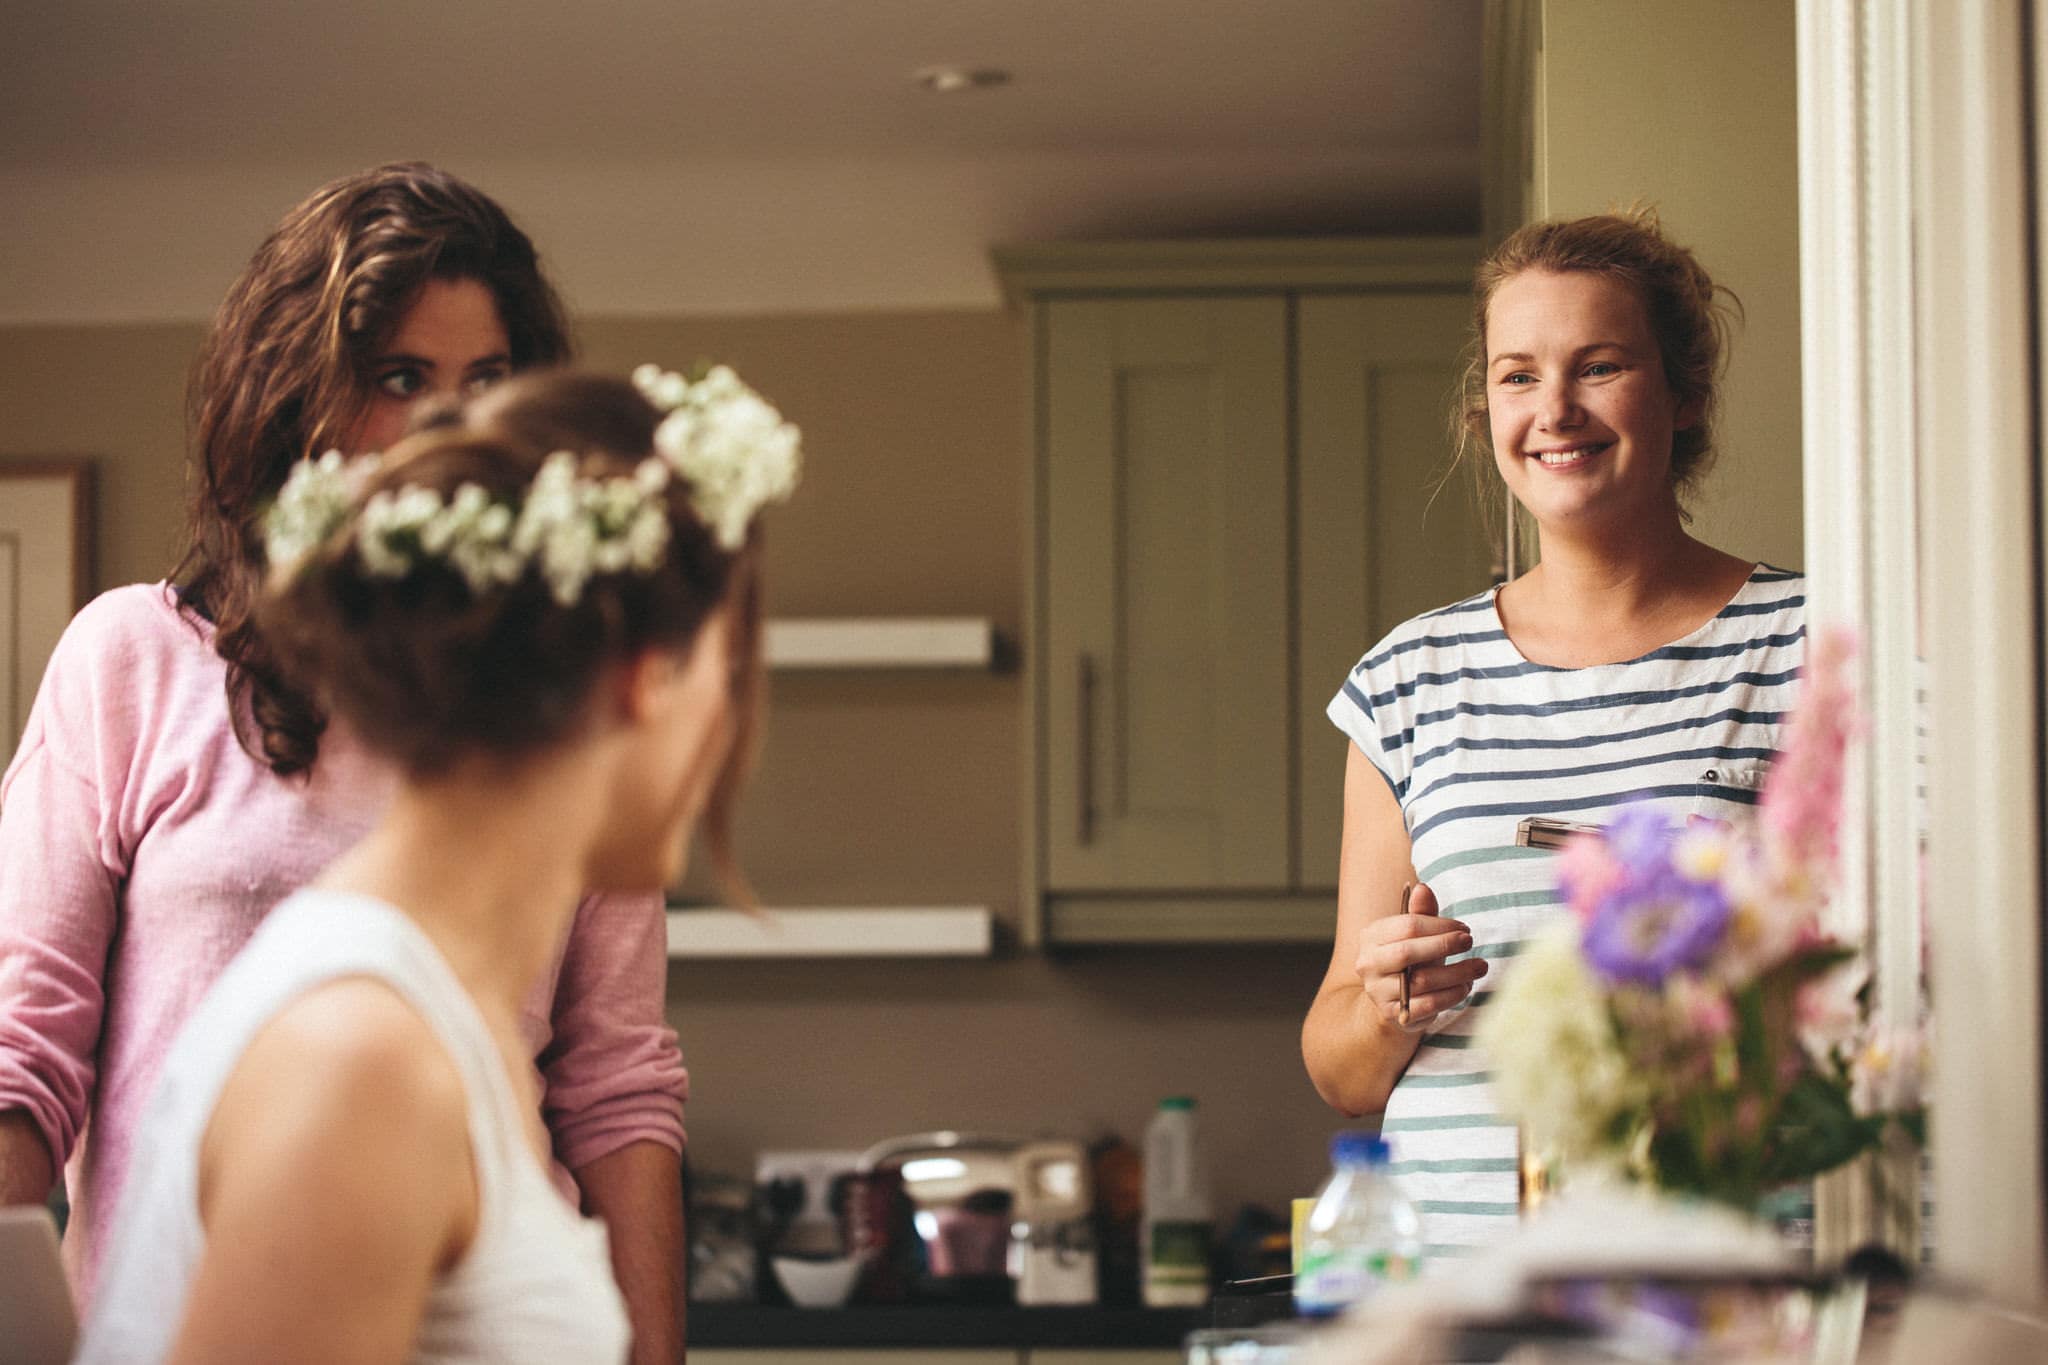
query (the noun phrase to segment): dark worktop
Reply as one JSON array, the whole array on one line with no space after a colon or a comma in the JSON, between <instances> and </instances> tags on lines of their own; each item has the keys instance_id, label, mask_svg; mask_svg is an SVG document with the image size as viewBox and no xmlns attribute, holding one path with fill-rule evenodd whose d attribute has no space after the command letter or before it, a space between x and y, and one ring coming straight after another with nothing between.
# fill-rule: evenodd
<instances>
[{"instance_id":1,"label":"dark worktop","mask_svg":"<svg viewBox=\"0 0 2048 1365\"><path fill-rule=\"evenodd\" d=\"M1129 1308L974 1306L940 1304L853 1306L835 1309L812 1309L741 1303L691 1303L687 1330L691 1347L851 1347L1178 1348L1188 1333L1209 1323L1209 1310L1160 1310Z\"/></svg>"}]
</instances>

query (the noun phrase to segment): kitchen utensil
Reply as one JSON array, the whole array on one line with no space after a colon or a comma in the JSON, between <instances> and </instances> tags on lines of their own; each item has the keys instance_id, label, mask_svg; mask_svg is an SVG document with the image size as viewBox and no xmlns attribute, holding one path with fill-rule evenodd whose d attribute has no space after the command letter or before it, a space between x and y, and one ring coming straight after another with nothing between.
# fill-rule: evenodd
<instances>
[{"instance_id":1,"label":"kitchen utensil","mask_svg":"<svg viewBox=\"0 0 2048 1365\"><path fill-rule=\"evenodd\" d=\"M819 1259L788 1256L774 1256L770 1258L774 1274L793 1302L804 1308L836 1308L846 1302L859 1275L861 1260L853 1255Z\"/></svg>"},{"instance_id":2,"label":"kitchen utensil","mask_svg":"<svg viewBox=\"0 0 2048 1365\"><path fill-rule=\"evenodd\" d=\"M848 1178L846 1207L848 1239L852 1254L861 1260L863 1269L854 1295L861 1303L900 1304L909 1297L911 1281L924 1261L912 1223L913 1208L904 1192L900 1170L890 1165L880 1169L855 1173Z\"/></svg>"}]
</instances>

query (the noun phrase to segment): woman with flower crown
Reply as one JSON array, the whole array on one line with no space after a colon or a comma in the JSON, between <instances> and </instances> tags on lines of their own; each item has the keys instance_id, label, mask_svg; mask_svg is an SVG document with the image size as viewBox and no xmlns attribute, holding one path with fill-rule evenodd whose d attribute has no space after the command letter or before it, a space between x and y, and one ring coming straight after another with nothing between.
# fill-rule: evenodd
<instances>
[{"instance_id":1,"label":"woman with flower crown","mask_svg":"<svg viewBox=\"0 0 2048 1365\"><path fill-rule=\"evenodd\" d=\"M696 824L730 890L746 899L730 857L730 813L750 753L759 683L758 506L788 494L796 476L796 432L724 370L696 384L654 372L634 385L566 370L514 379L376 456L306 462L292 474L267 521L269 576L252 609L284 675L314 687L333 716L398 773L393 794L361 840L272 912L190 1015L166 1058L86 1330L81 1361L254 1360L619 1361L630 1333L600 1225L580 1219L554 1188L520 1011L569 929L579 890L665 885L678 874Z\"/></svg>"},{"instance_id":2,"label":"woman with flower crown","mask_svg":"<svg viewBox=\"0 0 2048 1365\"><path fill-rule=\"evenodd\" d=\"M1518 824L1533 816L1599 826L1632 799L1646 798L1676 817L1725 818L1753 803L1792 700L1805 639L1803 577L1731 556L1686 534L1684 502L1708 469L1725 324L1718 288L1694 257L1644 212L1538 223L1510 235L1478 269L1474 334L1455 418L1461 458L1493 468L1541 530L1542 561L1509 584L1401 624L1367 652L1331 701L1328 714L1349 741L1337 928L1331 960L1303 1027L1303 1057L1321 1095L1346 1114L1378 1113L1396 1148L1394 1170L1424 1214L1434 1254L1461 1255L1512 1228L1518 1205L1518 1134L1495 1103L1476 1019L1521 947L1564 910L1550 853L1518 843Z\"/></svg>"},{"instance_id":3,"label":"woman with flower crown","mask_svg":"<svg viewBox=\"0 0 2048 1365\"><path fill-rule=\"evenodd\" d=\"M197 999L272 908L364 834L390 794L391 777L306 681L287 677L251 609L264 567L260 520L296 462L328 450L378 450L396 439L416 398L474 392L513 372L562 360L570 350L562 311L527 238L490 197L430 166L399 163L325 185L286 215L230 290L203 345L191 391L194 433L188 549L170 584L118 587L84 608L57 647L0 793L0 1203L41 1202L62 1168L72 1207L64 1248L75 1294L90 1301L110 1217L141 1134L139 1118L170 1040ZM564 1190L607 1221L642 1360L674 1359L680 1351L680 1156L686 1075L664 1015L666 957L661 898L650 888L585 904L518 1017Z\"/></svg>"}]
</instances>

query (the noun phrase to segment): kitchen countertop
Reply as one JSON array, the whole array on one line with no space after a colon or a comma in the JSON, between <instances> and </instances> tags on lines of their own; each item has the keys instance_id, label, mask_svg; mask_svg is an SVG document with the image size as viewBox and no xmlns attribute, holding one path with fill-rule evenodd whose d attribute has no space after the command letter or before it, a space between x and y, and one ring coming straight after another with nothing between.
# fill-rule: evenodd
<instances>
[{"instance_id":1,"label":"kitchen countertop","mask_svg":"<svg viewBox=\"0 0 2048 1365\"><path fill-rule=\"evenodd\" d=\"M1209 1324L1208 1309L1160 1310L1134 1308L975 1306L937 1304L852 1306L836 1309L811 1309L753 1304L692 1302L688 1310L688 1334L691 1347L830 1346L863 1347L1015 1347L1178 1348L1188 1333Z\"/></svg>"}]
</instances>

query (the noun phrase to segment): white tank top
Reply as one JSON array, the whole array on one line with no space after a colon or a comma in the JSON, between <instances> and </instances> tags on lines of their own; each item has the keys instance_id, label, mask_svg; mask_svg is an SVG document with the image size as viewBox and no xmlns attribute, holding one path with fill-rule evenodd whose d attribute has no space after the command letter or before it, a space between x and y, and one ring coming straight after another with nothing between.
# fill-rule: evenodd
<instances>
[{"instance_id":1,"label":"white tank top","mask_svg":"<svg viewBox=\"0 0 2048 1365\"><path fill-rule=\"evenodd\" d=\"M136 1155L78 1358L81 1365L158 1361L169 1353L206 1240L197 1202L198 1150L223 1085L257 1033L295 999L336 978L364 975L388 984L424 1018L455 1064L467 1090L469 1126L480 1200L475 1236L461 1260L433 1284L409 1360L416 1362L497 1362L622 1361L631 1340L624 1304L613 1279L603 1224L580 1217L558 1194L523 1137L525 1116L490 1032L469 997L429 939L402 913L377 899L303 890L279 905L218 980L173 1044L136 1143Z\"/></svg>"}]
</instances>

